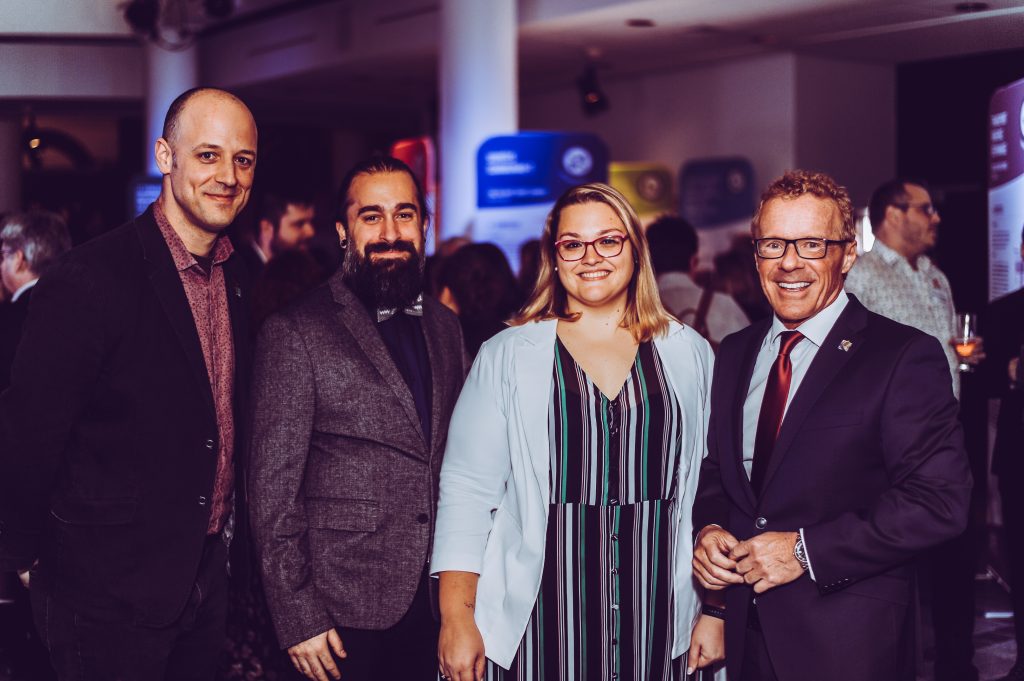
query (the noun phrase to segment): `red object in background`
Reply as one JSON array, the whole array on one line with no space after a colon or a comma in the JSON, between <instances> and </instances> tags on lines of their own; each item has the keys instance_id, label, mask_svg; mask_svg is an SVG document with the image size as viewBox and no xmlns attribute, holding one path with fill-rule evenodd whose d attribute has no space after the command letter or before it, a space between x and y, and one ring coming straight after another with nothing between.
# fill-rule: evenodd
<instances>
[{"instance_id":1,"label":"red object in background","mask_svg":"<svg viewBox=\"0 0 1024 681\"><path fill-rule=\"evenodd\" d=\"M422 184L426 195L427 207L427 213L433 217L437 216L437 188L436 155L435 146L433 140L429 135L399 140L393 143L390 150L391 155L406 163L413 171ZM428 253L432 253L437 244L441 240L440 231L435 222L431 242L428 247Z\"/></svg>"}]
</instances>

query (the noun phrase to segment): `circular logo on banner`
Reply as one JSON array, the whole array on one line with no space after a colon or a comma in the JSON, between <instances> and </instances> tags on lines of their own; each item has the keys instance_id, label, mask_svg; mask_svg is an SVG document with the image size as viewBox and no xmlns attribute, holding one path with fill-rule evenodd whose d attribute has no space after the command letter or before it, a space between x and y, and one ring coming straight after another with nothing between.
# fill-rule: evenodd
<instances>
[{"instance_id":1,"label":"circular logo on banner","mask_svg":"<svg viewBox=\"0 0 1024 681\"><path fill-rule=\"evenodd\" d=\"M588 174L593 168L593 158L590 152L583 147L575 146L566 150L563 155L562 160L564 170L569 174L575 177L582 177Z\"/></svg>"},{"instance_id":2,"label":"circular logo on banner","mask_svg":"<svg viewBox=\"0 0 1024 681\"><path fill-rule=\"evenodd\" d=\"M662 200L665 194L666 186L661 175L654 173L643 173L636 179L636 190L638 195L643 199L648 202L654 203Z\"/></svg>"},{"instance_id":3,"label":"circular logo on banner","mask_svg":"<svg viewBox=\"0 0 1024 681\"><path fill-rule=\"evenodd\" d=\"M729 171L726 177L726 182L729 190L734 193L739 193L745 190L747 183L744 175L741 171L733 169Z\"/></svg>"}]
</instances>

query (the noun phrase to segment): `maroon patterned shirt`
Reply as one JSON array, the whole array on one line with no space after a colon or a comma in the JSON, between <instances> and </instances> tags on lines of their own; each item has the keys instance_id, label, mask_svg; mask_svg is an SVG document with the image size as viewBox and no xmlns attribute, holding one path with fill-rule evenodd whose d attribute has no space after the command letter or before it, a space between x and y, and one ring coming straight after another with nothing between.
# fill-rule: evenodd
<instances>
[{"instance_id":1,"label":"maroon patterned shirt","mask_svg":"<svg viewBox=\"0 0 1024 681\"><path fill-rule=\"evenodd\" d=\"M232 463L234 440L233 400L235 363L233 340L223 265L234 250L228 238L218 238L211 253L212 265L208 274L173 230L159 203L152 204L155 219L168 246L185 291L199 337L214 401L219 436L216 473L214 484L208 534L215 534L221 531L229 514L233 482L233 468Z\"/></svg>"}]
</instances>

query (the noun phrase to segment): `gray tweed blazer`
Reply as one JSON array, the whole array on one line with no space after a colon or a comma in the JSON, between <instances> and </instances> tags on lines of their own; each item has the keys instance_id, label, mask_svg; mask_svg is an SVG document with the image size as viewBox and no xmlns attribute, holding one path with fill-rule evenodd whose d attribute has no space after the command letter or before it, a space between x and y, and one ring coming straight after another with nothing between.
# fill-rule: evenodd
<instances>
[{"instance_id":1,"label":"gray tweed blazer","mask_svg":"<svg viewBox=\"0 0 1024 681\"><path fill-rule=\"evenodd\" d=\"M337 275L264 323L258 338L252 389L253 408L247 485L253 534L267 600L281 646L286 648L336 626L381 629L394 625L409 608L431 551L439 474L449 420L466 372L458 319L438 302L426 298L422 323L432 369L432 443L425 442L412 396L365 308Z\"/></svg>"}]
</instances>

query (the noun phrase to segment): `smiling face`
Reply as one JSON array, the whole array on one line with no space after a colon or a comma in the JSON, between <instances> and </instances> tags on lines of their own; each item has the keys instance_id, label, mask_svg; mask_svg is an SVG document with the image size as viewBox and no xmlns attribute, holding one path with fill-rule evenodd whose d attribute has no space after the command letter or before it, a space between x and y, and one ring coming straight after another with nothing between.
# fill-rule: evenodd
<instances>
[{"instance_id":1,"label":"smiling face","mask_svg":"<svg viewBox=\"0 0 1024 681\"><path fill-rule=\"evenodd\" d=\"M559 222L558 232L555 236L556 242L571 238L585 243L606 237L625 239L620 254L612 257L601 257L593 245L584 247L586 252L580 260L567 262L556 256L559 280L566 291L568 312L572 313L581 312L588 308L616 307L621 310L625 310L629 288L634 272L634 254L625 226L614 210L607 204L597 201L571 205L562 210Z\"/></svg>"},{"instance_id":2,"label":"smiling face","mask_svg":"<svg viewBox=\"0 0 1024 681\"><path fill-rule=\"evenodd\" d=\"M834 301L843 287L844 277L856 261L856 243L829 244L825 258L808 260L798 257L794 245L787 246L784 256L778 259L765 259L754 256L762 287L775 313L788 329L793 329L825 308ZM809 238L842 239L841 219L834 203L810 194L805 194L793 199L776 198L766 202L761 211L759 233L754 234L756 238L796 239Z\"/></svg>"},{"instance_id":3,"label":"smiling face","mask_svg":"<svg viewBox=\"0 0 1024 681\"><path fill-rule=\"evenodd\" d=\"M160 138L155 147L157 164L164 177L163 206L172 225L180 225L216 234L229 226L248 201L254 177L257 139L256 127L251 113L240 101L217 91L200 92L190 98L181 110L175 131L170 139Z\"/></svg>"}]
</instances>

